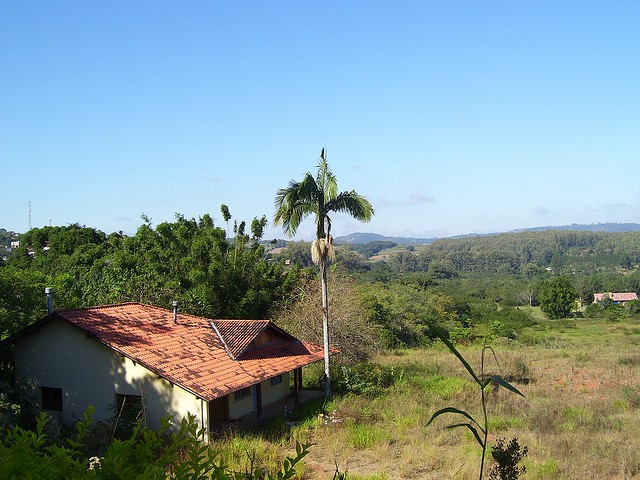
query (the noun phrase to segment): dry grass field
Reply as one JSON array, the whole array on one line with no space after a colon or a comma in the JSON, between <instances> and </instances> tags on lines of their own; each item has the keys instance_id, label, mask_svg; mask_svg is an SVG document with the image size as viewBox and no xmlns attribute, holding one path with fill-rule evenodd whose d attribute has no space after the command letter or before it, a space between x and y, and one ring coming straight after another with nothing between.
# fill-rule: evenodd
<instances>
[{"instance_id":1,"label":"dry grass field","mask_svg":"<svg viewBox=\"0 0 640 480\"><path fill-rule=\"evenodd\" d=\"M640 319L613 323L584 319L544 322L523 332L517 341L496 338L493 343L500 365L489 362L488 373L498 373L509 379L526 397L520 397L502 388L490 392L488 398L490 445L500 438L507 440L517 437L520 444L528 447L528 455L521 463L527 467L523 479L623 479L640 478ZM380 356L373 361L393 368L396 383L377 396L348 395L334 399L327 409L336 413L326 425L314 416L289 430L280 440L279 448L289 452L295 439L314 443L301 471L301 479L332 479L337 467L351 480L414 479L477 479L481 450L467 429L445 429L448 424L461 420L453 416L442 416L431 425L426 424L432 413L445 406L459 407L476 416L481 416L480 392L461 364L444 346L434 348L402 351ZM460 346L460 350L474 368L479 368L481 345ZM269 446L258 447L269 457Z\"/></svg>"}]
</instances>

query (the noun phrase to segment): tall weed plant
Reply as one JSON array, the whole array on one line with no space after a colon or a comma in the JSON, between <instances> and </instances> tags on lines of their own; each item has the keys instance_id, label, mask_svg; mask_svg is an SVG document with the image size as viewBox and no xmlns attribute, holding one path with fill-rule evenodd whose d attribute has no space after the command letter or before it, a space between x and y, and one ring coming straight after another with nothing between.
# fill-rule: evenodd
<instances>
[{"instance_id":1,"label":"tall weed plant","mask_svg":"<svg viewBox=\"0 0 640 480\"><path fill-rule=\"evenodd\" d=\"M446 333L432 323L428 326L433 332L446 346L453 355L460 361L472 378L480 391L480 402L482 413L481 417L477 419L467 411L451 406L440 409L433 414L427 423L428 426L437 418L445 414L452 414L462 417L462 421L452 424L447 427L451 429L461 427L468 429L473 435L482 450L479 479L483 479L485 462L488 445L489 425L489 420L487 412L487 390L492 386L505 388L511 392L524 397L520 391L499 375L485 376L485 357L488 351L492 354L497 364L497 357L492 347L487 345L483 347L481 354L481 363L480 372L476 373L469 363L447 337Z\"/></svg>"}]
</instances>

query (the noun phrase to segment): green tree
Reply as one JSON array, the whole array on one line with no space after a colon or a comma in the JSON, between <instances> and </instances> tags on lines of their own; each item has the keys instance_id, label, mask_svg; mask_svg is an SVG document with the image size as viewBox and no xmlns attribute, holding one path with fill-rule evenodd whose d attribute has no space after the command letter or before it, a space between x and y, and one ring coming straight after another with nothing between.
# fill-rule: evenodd
<instances>
[{"instance_id":1,"label":"green tree","mask_svg":"<svg viewBox=\"0 0 640 480\"><path fill-rule=\"evenodd\" d=\"M229 235L229 221L232 217L232 216L227 205L226 204L222 204L220 208L223 218L227 225L227 238Z\"/></svg>"},{"instance_id":2,"label":"green tree","mask_svg":"<svg viewBox=\"0 0 640 480\"><path fill-rule=\"evenodd\" d=\"M40 272L20 269L12 266L0 267L0 340L15 333L40 317L44 316L47 312L44 288L50 285L50 278Z\"/></svg>"},{"instance_id":3,"label":"green tree","mask_svg":"<svg viewBox=\"0 0 640 480\"><path fill-rule=\"evenodd\" d=\"M282 225L286 235L293 236L302 221L308 216L314 215L316 224L316 237L311 246L312 259L320 268L321 285L322 289L324 354L325 366L324 370L325 394L328 398L330 393L329 360L329 319L327 273L327 263L335 258L335 251L331 234L331 222L329 214L335 212L344 212L361 221L369 221L375 212L369 200L353 191L338 193L337 180L330 170L326 158L326 149L322 148L316 178L309 173L306 174L301 182L291 180L288 187L278 190L275 200L276 211L273 223Z\"/></svg>"},{"instance_id":4,"label":"green tree","mask_svg":"<svg viewBox=\"0 0 640 480\"><path fill-rule=\"evenodd\" d=\"M286 247L278 257L287 261L292 265L296 265L302 268L312 267L313 264L311 260L310 249L310 243L303 240L298 241L289 241L286 246Z\"/></svg>"},{"instance_id":5,"label":"green tree","mask_svg":"<svg viewBox=\"0 0 640 480\"><path fill-rule=\"evenodd\" d=\"M555 319L567 317L570 313L578 296L577 291L568 278L563 276L543 281L540 286L539 301L541 309L549 318Z\"/></svg>"},{"instance_id":6,"label":"green tree","mask_svg":"<svg viewBox=\"0 0 640 480\"><path fill-rule=\"evenodd\" d=\"M251 236L245 233L245 221L236 226L236 238L229 238L224 229L216 226L208 213L197 219L190 219L176 213L175 221L161 223L154 227L148 216L142 215L143 222L134 236L128 237L121 233L106 235L94 229L75 225L34 229L25 234L22 246L5 262L0 262L0 336L7 336L46 314L45 287L54 287L54 309L133 301L168 307L172 300L178 300L182 311L212 318L266 318L273 305L289 292L297 277L297 269L289 269L279 262L267 261L260 241L267 223L265 215L251 221Z\"/></svg>"}]
</instances>

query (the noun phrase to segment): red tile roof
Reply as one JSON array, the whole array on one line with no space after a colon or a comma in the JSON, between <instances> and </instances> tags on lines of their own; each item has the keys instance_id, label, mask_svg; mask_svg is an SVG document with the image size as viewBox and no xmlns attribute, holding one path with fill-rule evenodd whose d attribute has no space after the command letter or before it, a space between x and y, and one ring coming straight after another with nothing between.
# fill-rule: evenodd
<instances>
[{"instance_id":1,"label":"red tile roof","mask_svg":"<svg viewBox=\"0 0 640 480\"><path fill-rule=\"evenodd\" d=\"M594 294L594 302L598 302L602 301L607 298L611 298L611 301L618 302L624 302L634 300L638 300L638 295L634 292L630 293L598 293Z\"/></svg>"},{"instance_id":2,"label":"red tile roof","mask_svg":"<svg viewBox=\"0 0 640 480\"><path fill-rule=\"evenodd\" d=\"M251 342L263 332L268 326L270 322L266 320L214 320L214 324L218 332L230 355L235 359L241 356L244 351L250 346Z\"/></svg>"},{"instance_id":3,"label":"red tile roof","mask_svg":"<svg viewBox=\"0 0 640 480\"><path fill-rule=\"evenodd\" d=\"M54 312L49 318L57 318L67 321L93 336L106 346L140 364L158 375L208 401L323 359L323 347L318 345L299 341L287 334L267 320L212 320L183 313L178 313L178 322L174 324L172 311L137 303L84 308ZM269 330L271 342L262 346L251 346L261 334Z\"/></svg>"}]
</instances>

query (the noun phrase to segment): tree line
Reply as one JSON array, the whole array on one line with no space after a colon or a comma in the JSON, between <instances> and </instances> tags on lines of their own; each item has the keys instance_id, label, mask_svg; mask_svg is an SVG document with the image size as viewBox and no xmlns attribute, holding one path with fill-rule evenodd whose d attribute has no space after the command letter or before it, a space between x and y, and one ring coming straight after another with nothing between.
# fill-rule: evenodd
<instances>
[{"instance_id":1,"label":"tree line","mask_svg":"<svg viewBox=\"0 0 640 480\"><path fill-rule=\"evenodd\" d=\"M54 287L55 308L68 308L133 301L168 307L174 299L185 312L212 318L267 318L271 306L285 297L297 279L298 268L289 268L268 258L261 242L267 217L255 218L248 229L245 222L234 223L233 235L229 238L225 229L216 225L208 213L195 220L177 214L173 222L164 222L154 226L147 217L133 236L116 233L106 234L94 228L76 225L35 228L22 235L20 247L13 252L6 261L0 262L0 336L5 337L46 314L45 287Z\"/></svg>"},{"instance_id":2,"label":"tree line","mask_svg":"<svg viewBox=\"0 0 640 480\"><path fill-rule=\"evenodd\" d=\"M632 271L640 264L640 232L596 232L548 230L505 233L494 235L439 239L427 245L403 247L398 246L387 251L387 262L394 271L409 272L428 271L447 276L463 273L505 273L535 275L548 268L559 274L592 274L619 270ZM365 247L348 247L361 252L368 252Z\"/></svg>"}]
</instances>

